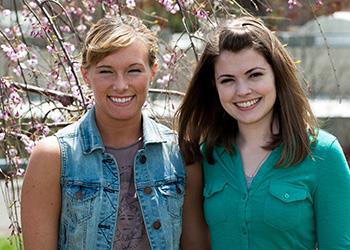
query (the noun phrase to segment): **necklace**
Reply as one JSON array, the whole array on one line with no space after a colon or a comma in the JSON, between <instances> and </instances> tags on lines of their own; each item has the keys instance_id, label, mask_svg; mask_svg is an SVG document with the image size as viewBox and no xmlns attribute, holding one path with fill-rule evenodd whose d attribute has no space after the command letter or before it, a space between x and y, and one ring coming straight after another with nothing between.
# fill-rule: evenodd
<instances>
[{"instance_id":1,"label":"necklace","mask_svg":"<svg viewBox=\"0 0 350 250\"><path fill-rule=\"evenodd\" d=\"M257 172L260 168L264 162L268 157L271 153L273 151L271 151L267 153L262 159L257 166L252 174L249 174L245 173L245 176L251 178L255 177L255 176Z\"/></svg>"}]
</instances>

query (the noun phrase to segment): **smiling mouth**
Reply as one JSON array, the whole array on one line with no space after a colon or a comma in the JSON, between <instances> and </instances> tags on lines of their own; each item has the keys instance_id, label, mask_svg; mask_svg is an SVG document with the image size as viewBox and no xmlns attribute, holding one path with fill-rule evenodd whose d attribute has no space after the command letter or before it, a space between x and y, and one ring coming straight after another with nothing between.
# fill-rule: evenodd
<instances>
[{"instance_id":1,"label":"smiling mouth","mask_svg":"<svg viewBox=\"0 0 350 250\"><path fill-rule=\"evenodd\" d=\"M250 101L238 102L234 103L237 107L242 108L249 108L256 104L257 103L262 99L260 98L255 98L257 99L248 100Z\"/></svg>"},{"instance_id":2,"label":"smiling mouth","mask_svg":"<svg viewBox=\"0 0 350 250\"><path fill-rule=\"evenodd\" d=\"M124 104L130 102L133 98L133 96L125 97L115 97L109 96L109 98L113 103L120 104Z\"/></svg>"}]
</instances>

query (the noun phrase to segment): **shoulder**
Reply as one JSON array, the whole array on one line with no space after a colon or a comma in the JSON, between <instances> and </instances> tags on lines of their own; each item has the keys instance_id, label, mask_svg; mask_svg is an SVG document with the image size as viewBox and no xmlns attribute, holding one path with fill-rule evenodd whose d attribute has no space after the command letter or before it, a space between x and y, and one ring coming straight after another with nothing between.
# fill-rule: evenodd
<instances>
[{"instance_id":1,"label":"shoulder","mask_svg":"<svg viewBox=\"0 0 350 250\"><path fill-rule=\"evenodd\" d=\"M316 163L320 170L325 171L332 171L336 169L343 169L343 171L348 172L348 165L344 154L341 146L337 138L333 135L323 130L319 130L318 133L315 146L312 150L312 157L314 162Z\"/></svg>"},{"instance_id":2,"label":"shoulder","mask_svg":"<svg viewBox=\"0 0 350 250\"><path fill-rule=\"evenodd\" d=\"M58 165L60 162L60 147L57 138L54 136L49 136L39 141L37 145L34 148L32 153L31 154L29 159L28 170L32 171L38 169L47 167L48 163L51 163L48 165L54 165L54 164Z\"/></svg>"},{"instance_id":3,"label":"shoulder","mask_svg":"<svg viewBox=\"0 0 350 250\"><path fill-rule=\"evenodd\" d=\"M42 183L46 182L55 181L56 182L60 175L60 149L59 144L56 137L51 136L45 138L38 142L30 156L25 176L25 180L28 182L30 180L37 182L38 181Z\"/></svg>"},{"instance_id":4,"label":"shoulder","mask_svg":"<svg viewBox=\"0 0 350 250\"><path fill-rule=\"evenodd\" d=\"M321 129L319 129L317 135L316 140L314 144L312 149L314 154L318 155L319 154L325 154L334 151L341 151L342 153L342 150L337 138L333 135Z\"/></svg>"},{"instance_id":5,"label":"shoulder","mask_svg":"<svg viewBox=\"0 0 350 250\"><path fill-rule=\"evenodd\" d=\"M336 141L338 139L335 136L324 130L320 129L317 131L316 144L317 146L322 148L326 148L328 147Z\"/></svg>"},{"instance_id":6,"label":"shoulder","mask_svg":"<svg viewBox=\"0 0 350 250\"><path fill-rule=\"evenodd\" d=\"M31 157L38 155L44 154L45 156L46 154L53 155L51 154L55 155L59 154L60 150L58 141L56 137L54 136L51 136L44 138L38 142L38 143L34 148L33 153L32 151Z\"/></svg>"}]
</instances>

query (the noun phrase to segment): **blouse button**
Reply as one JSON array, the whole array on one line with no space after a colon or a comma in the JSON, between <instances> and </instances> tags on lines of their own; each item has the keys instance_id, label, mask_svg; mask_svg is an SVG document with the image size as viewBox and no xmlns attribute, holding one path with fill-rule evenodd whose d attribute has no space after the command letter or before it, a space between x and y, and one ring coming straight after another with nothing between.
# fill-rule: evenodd
<instances>
[{"instance_id":1,"label":"blouse button","mask_svg":"<svg viewBox=\"0 0 350 250\"><path fill-rule=\"evenodd\" d=\"M153 228L157 230L161 227L161 224L159 220L156 220L153 224Z\"/></svg>"},{"instance_id":2,"label":"blouse button","mask_svg":"<svg viewBox=\"0 0 350 250\"><path fill-rule=\"evenodd\" d=\"M285 199L289 199L290 195L287 193L285 193L284 196Z\"/></svg>"}]
</instances>

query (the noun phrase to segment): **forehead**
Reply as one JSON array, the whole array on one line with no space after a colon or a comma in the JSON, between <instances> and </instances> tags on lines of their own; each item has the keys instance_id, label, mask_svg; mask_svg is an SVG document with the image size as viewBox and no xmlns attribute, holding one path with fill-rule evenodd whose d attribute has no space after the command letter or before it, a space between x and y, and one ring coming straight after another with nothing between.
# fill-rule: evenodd
<instances>
[{"instance_id":1,"label":"forehead","mask_svg":"<svg viewBox=\"0 0 350 250\"><path fill-rule=\"evenodd\" d=\"M148 64L148 57L149 55L148 48L144 42L140 40L136 40L129 45L125 47L120 48L110 54L109 54L103 58L98 62L97 62L96 66L105 65L105 64L109 65L128 64L136 64L134 63L143 64Z\"/></svg>"},{"instance_id":2,"label":"forehead","mask_svg":"<svg viewBox=\"0 0 350 250\"><path fill-rule=\"evenodd\" d=\"M226 50L222 51L217 58L214 64L215 70L217 72L230 70L231 71L236 71L245 70L256 67L265 67L269 65L265 58L261 53L256 50L252 48L249 48L238 51L239 52L234 52Z\"/></svg>"}]
</instances>

